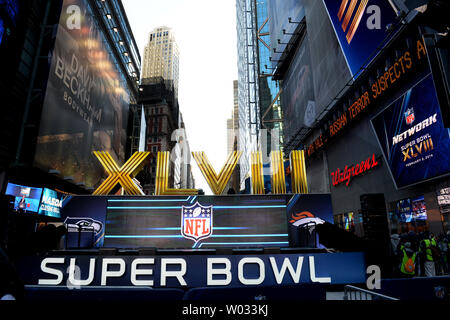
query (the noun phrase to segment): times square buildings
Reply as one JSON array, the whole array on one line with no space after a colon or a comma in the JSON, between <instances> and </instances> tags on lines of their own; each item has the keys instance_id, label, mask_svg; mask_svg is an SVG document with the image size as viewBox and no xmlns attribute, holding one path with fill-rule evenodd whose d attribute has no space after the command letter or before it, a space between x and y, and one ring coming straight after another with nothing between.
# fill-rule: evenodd
<instances>
[{"instance_id":1,"label":"times square buildings","mask_svg":"<svg viewBox=\"0 0 450 320\"><path fill-rule=\"evenodd\" d=\"M425 7L418 8L407 1L314 1L236 0L239 64L239 80L240 150L248 154L261 144L262 119L268 110L262 107L261 82L270 70L270 83L276 83L272 95L273 106L280 102L276 94L280 94L282 111L282 146L286 159L292 150L303 149L306 153L308 189L310 193L331 193L335 225L368 239L389 241L389 234L428 231L438 235L449 231L449 157L450 139L447 71L448 67L448 38L437 33L445 34L449 29L443 12L448 12L448 4L434 0ZM247 165L241 163L241 182L250 165L247 157ZM269 56L261 51L270 46Z\"/></svg>"}]
</instances>

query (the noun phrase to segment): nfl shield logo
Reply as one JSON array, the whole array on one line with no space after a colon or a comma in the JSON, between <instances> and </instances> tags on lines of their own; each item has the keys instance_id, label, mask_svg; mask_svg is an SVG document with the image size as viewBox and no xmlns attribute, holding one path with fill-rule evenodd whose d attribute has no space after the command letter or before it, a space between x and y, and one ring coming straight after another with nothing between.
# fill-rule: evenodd
<instances>
[{"instance_id":1,"label":"nfl shield logo","mask_svg":"<svg viewBox=\"0 0 450 320\"><path fill-rule=\"evenodd\" d=\"M192 206L188 207L186 206L182 206L181 215L181 233L184 237L192 240L196 242L200 240L208 238L212 235L213 221L213 206L202 206L197 202Z\"/></svg>"},{"instance_id":2,"label":"nfl shield logo","mask_svg":"<svg viewBox=\"0 0 450 320\"><path fill-rule=\"evenodd\" d=\"M410 125L414 122L415 118L414 112L413 108L409 108L411 109L406 109L408 110L404 113L405 115L406 124Z\"/></svg>"}]
</instances>

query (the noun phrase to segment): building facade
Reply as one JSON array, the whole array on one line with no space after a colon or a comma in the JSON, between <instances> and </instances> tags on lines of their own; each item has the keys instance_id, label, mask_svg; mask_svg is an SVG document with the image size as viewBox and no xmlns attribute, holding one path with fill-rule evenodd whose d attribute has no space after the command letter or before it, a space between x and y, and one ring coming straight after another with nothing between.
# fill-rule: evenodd
<instances>
[{"instance_id":1,"label":"building facade","mask_svg":"<svg viewBox=\"0 0 450 320\"><path fill-rule=\"evenodd\" d=\"M167 80L173 81L175 89L177 92L179 77L179 50L175 38L175 36L171 28L165 27L157 27L149 34L148 43L144 50L144 57L142 65L142 79L146 78L161 77Z\"/></svg>"},{"instance_id":2,"label":"building facade","mask_svg":"<svg viewBox=\"0 0 450 320\"><path fill-rule=\"evenodd\" d=\"M162 78L154 78L150 79L142 79L139 89L139 104L143 106L144 110L146 126L146 151L151 152L150 163L137 178L143 186L144 193L150 195L154 193L155 187L157 156L157 152L171 152L170 159L170 166L169 185L177 189L184 188L194 188L195 184L192 174L190 164L190 156L189 145L185 129L185 125L179 110L178 100L175 95L175 91L173 82Z\"/></svg>"},{"instance_id":3,"label":"building facade","mask_svg":"<svg viewBox=\"0 0 450 320\"><path fill-rule=\"evenodd\" d=\"M273 49L272 58L276 78L283 81L283 104L285 139L285 155L292 150L303 149L307 155L307 179L310 192L331 194L335 223L344 228L368 239L382 241L387 245L389 234L414 232L418 234L428 231L438 235L448 231L449 157L450 139L449 128L444 125L445 92L439 70L433 61L440 51L430 43L436 44L436 30L430 27L430 18L433 6L428 5L429 13L397 7L388 2L372 1L370 11L365 2L359 3L361 9L353 16L355 8L347 6L345 1L304 1L270 2L269 15L276 16L271 27L271 35L278 35L280 40ZM440 17L437 13L433 26Z\"/></svg>"}]
</instances>

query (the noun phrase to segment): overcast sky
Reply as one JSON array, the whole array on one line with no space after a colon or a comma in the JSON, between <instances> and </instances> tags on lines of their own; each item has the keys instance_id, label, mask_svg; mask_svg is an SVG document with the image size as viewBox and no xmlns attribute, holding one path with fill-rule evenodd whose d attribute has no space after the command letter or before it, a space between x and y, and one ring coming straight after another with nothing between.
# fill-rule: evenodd
<instances>
[{"instance_id":1,"label":"overcast sky","mask_svg":"<svg viewBox=\"0 0 450 320\"><path fill-rule=\"evenodd\" d=\"M122 0L125 9L142 58L149 34L155 27L166 26L173 29L180 52L179 104L186 127L186 131L191 151L204 151L218 173L227 158L227 147L226 119L231 117L233 106L233 80L237 80L236 8L234 0ZM206 194L212 194L194 160L192 158L194 176L197 188L202 188Z\"/></svg>"}]
</instances>

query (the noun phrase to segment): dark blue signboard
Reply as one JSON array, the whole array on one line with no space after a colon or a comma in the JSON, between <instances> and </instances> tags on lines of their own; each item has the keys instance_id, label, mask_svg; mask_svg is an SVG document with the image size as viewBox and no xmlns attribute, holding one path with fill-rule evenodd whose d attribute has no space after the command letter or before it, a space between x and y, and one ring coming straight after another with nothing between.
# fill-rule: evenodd
<instances>
[{"instance_id":1,"label":"dark blue signboard","mask_svg":"<svg viewBox=\"0 0 450 320\"><path fill-rule=\"evenodd\" d=\"M373 127L397 188L403 187L448 174L450 170L450 129L444 128L432 75L428 75L387 108L371 120Z\"/></svg>"},{"instance_id":2,"label":"dark blue signboard","mask_svg":"<svg viewBox=\"0 0 450 320\"><path fill-rule=\"evenodd\" d=\"M81 289L85 287L100 286L105 288L109 286L118 287L142 286L158 288L164 287L169 288L217 287L221 288L234 287L276 286L298 285L315 283L328 284L349 284L364 283L366 279L366 274L364 254L360 252L348 253L290 254L242 255L190 255L150 256L78 256L74 255L43 257L27 257L22 259L18 265L20 275L26 285L54 286L71 289Z\"/></svg>"},{"instance_id":3,"label":"dark blue signboard","mask_svg":"<svg viewBox=\"0 0 450 320\"><path fill-rule=\"evenodd\" d=\"M394 11L387 0L323 0L327 9L329 15L350 70L353 75L357 75L362 67L366 66L376 54L377 48L387 42L393 35L395 31L386 31L389 25L395 26L397 24L396 15Z\"/></svg>"}]
</instances>

